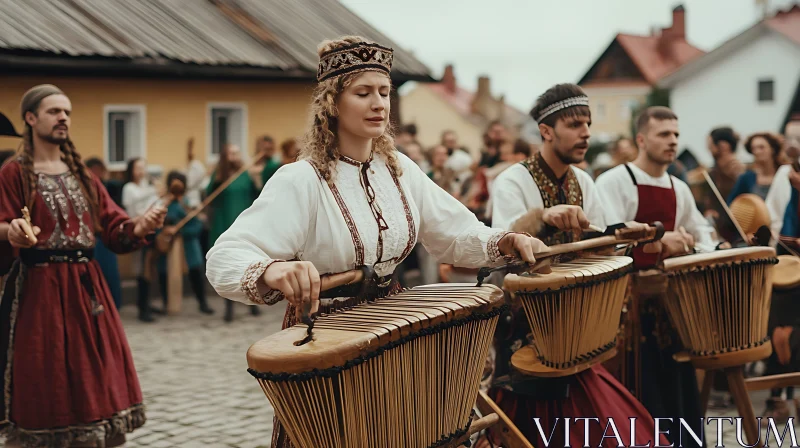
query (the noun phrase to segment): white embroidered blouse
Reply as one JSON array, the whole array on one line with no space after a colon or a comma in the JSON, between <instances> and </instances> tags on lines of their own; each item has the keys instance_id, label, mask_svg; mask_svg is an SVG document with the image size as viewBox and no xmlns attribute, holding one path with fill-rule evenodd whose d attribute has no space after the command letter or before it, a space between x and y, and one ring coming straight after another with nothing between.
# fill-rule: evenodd
<instances>
[{"instance_id":1,"label":"white embroidered blouse","mask_svg":"<svg viewBox=\"0 0 800 448\"><path fill-rule=\"evenodd\" d=\"M258 198L217 241L207 254L207 278L220 296L245 303L270 304L282 299L280 292L271 290L260 280L266 268L276 261L291 260L311 261L320 274L343 272L364 264L373 266L378 276L388 276L411 251L418 241L441 262L469 268L499 265L503 260L498 248L498 241L509 232L484 226L466 207L435 184L416 164L403 154L396 152L403 172L398 177L389 168L382 156L377 155L365 164L343 156L337 163L334 185L330 187L307 160L282 166L267 183Z\"/></svg>"}]
</instances>

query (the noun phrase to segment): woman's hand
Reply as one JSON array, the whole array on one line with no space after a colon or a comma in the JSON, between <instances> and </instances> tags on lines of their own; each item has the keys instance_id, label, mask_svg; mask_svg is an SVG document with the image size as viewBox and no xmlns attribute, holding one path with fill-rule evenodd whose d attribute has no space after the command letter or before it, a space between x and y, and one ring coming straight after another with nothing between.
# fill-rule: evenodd
<instances>
[{"instance_id":1,"label":"woman's hand","mask_svg":"<svg viewBox=\"0 0 800 448\"><path fill-rule=\"evenodd\" d=\"M8 231L8 240L12 247L19 248L29 248L35 245L39 240L35 237L41 233L41 229L37 226L31 226L24 218L18 218L10 221L10 227Z\"/></svg>"},{"instance_id":2,"label":"woman's hand","mask_svg":"<svg viewBox=\"0 0 800 448\"><path fill-rule=\"evenodd\" d=\"M262 278L265 285L274 290L280 291L291 304L295 305L297 319L300 320L305 304L310 304L310 316L318 312L320 291L320 276L313 263L305 261L294 261L290 262L274 262L265 271Z\"/></svg>"},{"instance_id":3,"label":"woman's hand","mask_svg":"<svg viewBox=\"0 0 800 448\"><path fill-rule=\"evenodd\" d=\"M518 233L508 233L499 241L498 246L501 253L505 256L512 256L520 258L529 263L535 263L534 253L545 251L548 247L540 240L526 234Z\"/></svg>"}]
</instances>

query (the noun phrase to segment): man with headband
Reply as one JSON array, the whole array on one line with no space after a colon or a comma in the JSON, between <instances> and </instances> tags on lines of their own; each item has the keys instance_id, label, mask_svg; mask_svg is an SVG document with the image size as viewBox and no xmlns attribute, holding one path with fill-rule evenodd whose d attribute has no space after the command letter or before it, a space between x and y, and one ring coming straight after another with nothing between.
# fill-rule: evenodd
<instances>
[{"instance_id":1,"label":"man with headband","mask_svg":"<svg viewBox=\"0 0 800 448\"><path fill-rule=\"evenodd\" d=\"M494 185L492 223L494 227L529 233L540 238L548 245L568 243L578 239L591 224L600 227L607 225L596 189L590 175L571 165L583 161L589 144L591 119L588 98L579 86L572 84L560 84L550 88L539 97L530 114L538 123L543 142L539 153L521 163L509 168L498 177ZM495 368L489 394L508 415L529 441L540 447L540 435L533 417L541 417L541 427L548 433L558 424L550 442L554 446L565 446L564 432L558 419L571 418L598 418L600 424L592 424L587 438L590 446L616 446L612 438L603 439L603 429L612 418L625 445L647 443L653 436L654 421L641 404L602 366L596 365L577 374L558 378L538 378L517 373L511 365L511 355L531 340L531 330L524 314L520 309L507 320L501 318L495 338ZM571 440L584 440L584 426L577 423L570 426ZM636 440L631 440L630 417L636 417Z\"/></svg>"},{"instance_id":2,"label":"man with headband","mask_svg":"<svg viewBox=\"0 0 800 448\"><path fill-rule=\"evenodd\" d=\"M93 254L97 238L101 238L107 247L117 253L130 252L145 244L162 224L166 210L156 206L134 222L112 201L102 184L85 165L70 138L72 106L68 97L54 85L39 85L26 92L20 105L24 124L23 143L15 158L0 169L0 240L7 240L14 249L1 252L0 257L13 260L4 288L0 311L0 387L5 393L0 405L0 429L7 437L7 446L37 447L42 446L118 446L124 443L126 434L143 425L145 418L142 395L125 333L100 267Z\"/></svg>"}]
</instances>

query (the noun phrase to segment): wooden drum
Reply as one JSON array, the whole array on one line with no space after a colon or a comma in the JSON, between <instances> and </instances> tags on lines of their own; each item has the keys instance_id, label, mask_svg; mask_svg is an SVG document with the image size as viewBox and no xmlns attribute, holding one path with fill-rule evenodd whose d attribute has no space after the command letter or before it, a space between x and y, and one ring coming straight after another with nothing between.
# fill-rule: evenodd
<instances>
[{"instance_id":1,"label":"wooden drum","mask_svg":"<svg viewBox=\"0 0 800 448\"><path fill-rule=\"evenodd\" d=\"M542 274L537 273L505 276L504 286L522 305L532 331L533 343L516 351L512 357L512 365L521 372L530 375L544 377L557 377L575 374L613 357L616 353L616 341L633 261L631 257L615 256L591 256L551 266L552 273Z\"/></svg>"},{"instance_id":2,"label":"wooden drum","mask_svg":"<svg viewBox=\"0 0 800 448\"><path fill-rule=\"evenodd\" d=\"M773 270L773 288L780 290L791 290L800 287L800 257L792 255L781 255L777 257L778 259L778 263Z\"/></svg>"},{"instance_id":3,"label":"wooden drum","mask_svg":"<svg viewBox=\"0 0 800 448\"><path fill-rule=\"evenodd\" d=\"M685 347L689 350L689 356L695 367L702 369L718 369L738 366L768 357L773 350L768 337L768 324L772 287L772 270L777 261L774 249L769 247L748 247L685 256L668 259L663 262L663 269L669 276L668 292L664 297L664 306Z\"/></svg>"},{"instance_id":4,"label":"wooden drum","mask_svg":"<svg viewBox=\"0 0 800 448\"><path fill-rule=\"evenodd\" d=\"M348 310L318 317L313 328L313 341L296 346L307 334L306 325L297 325L270 336L252 345L247 353L249 372L257 378L294 446L300 448L347 447L420 447L439 446L468 432L485 362L500 313L504 307L502 291L494 285L442 284L416 287L388 297L357 305Z\"/></svg>"}]
</instances>

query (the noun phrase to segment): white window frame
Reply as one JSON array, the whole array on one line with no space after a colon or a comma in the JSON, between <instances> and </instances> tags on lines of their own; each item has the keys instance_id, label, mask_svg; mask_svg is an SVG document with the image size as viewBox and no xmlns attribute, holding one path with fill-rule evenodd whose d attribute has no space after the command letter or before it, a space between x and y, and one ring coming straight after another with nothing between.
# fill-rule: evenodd
<instances>
[{"instance_id":1,"label":"white window frame","mask_svg":"<svg viewBox=\"0 0 800 448\"><path fill-rule=\"evenodd\" d=\"M103 125L103 158L107 166L110 171L116 171L125 170L127 167L128 160L135 157L146 158L147 154L147 123L146 106L141 104L106 104L103 108L103 115L102 119ZM109 122L109 113L131 113L139 115L139 149L138 153L130 154L126 154L126 160L121 162L110 162L110 150L109 139L110 135Z\"/></svg>"},{"instance_id":2,"label":"white window frame","mask_svg":"<svg viewBox=\"0 0 800 448\"><path fill-rule=\"evenodd\" d=\"M206 145L207 163L214 164L218 163L219 155L213 153L213 132L214 124L212 121L212 113L214 109L236 109L240 111L241 115L241 128L239 132L240 148L242 157L245 162L249 161L249 138L248 133L249 123L247 102L208 102L206 108Z\"/></svg>"}]
</instances>

